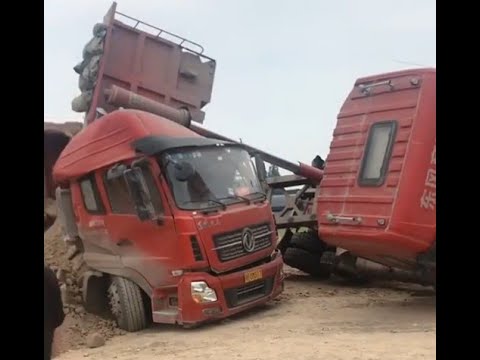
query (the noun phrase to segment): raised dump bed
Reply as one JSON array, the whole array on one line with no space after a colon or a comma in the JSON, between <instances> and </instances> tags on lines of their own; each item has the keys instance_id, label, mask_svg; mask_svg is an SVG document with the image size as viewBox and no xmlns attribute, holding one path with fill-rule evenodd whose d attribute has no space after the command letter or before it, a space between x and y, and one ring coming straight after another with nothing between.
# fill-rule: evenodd
<instances>
[{"instance_id":1,"label":"raised dump bed","mask_svg":"<svg viewBox=\"0 0 480 360\"><path fill-rule=\"evenodd\" d=\"M203 54L204 49L201 45L174 34L116 11L116 3L112 4L102 23L96 24L93 30L94 36L84 48L82 62L73 68L80 75L79 80L80 95L72 101L72 110L85 114L85 124L91 123L99 114L111 112L118 107L108 101L109 90L116 86L177 109L187 109L192 120L202 124L205 115L201 109L210 102L216 63L213 59ZM129 107L136 107L131 102Z\"/></svg>"}]
</instances>

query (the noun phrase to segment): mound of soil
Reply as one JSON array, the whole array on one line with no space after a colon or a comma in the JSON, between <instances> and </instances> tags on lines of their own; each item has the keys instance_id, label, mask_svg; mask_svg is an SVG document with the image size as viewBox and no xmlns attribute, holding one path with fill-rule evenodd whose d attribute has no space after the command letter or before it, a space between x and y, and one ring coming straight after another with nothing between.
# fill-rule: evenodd
<instances>
[{"instance_id":1,"label":"mound of soil","mask_svg":"<svg viewBox=\"0 0 480 360\"><path fill-rule=\"evenodd\" d=\"M64 306L66 317L62 326L56 331L54 347L54 353L59 354L72 349L76 349L86 347L87 337L91 334L98 333L106 340L116 335L120 335L124 333L122 330L118 329L114 321L86 313L82 305L80 288L76 284L77 275L72 267L72 263L67 258L66 252L67 248L63 240L63 232L61 226L57 220L44 234L44 255L45 261L53 270L57 272L65 301Z\"/></svg>"},{"instance_id":2,"label":"mound of soil","mask_svg":"<svg viewBox=\"0 0 480 360\"><path fill-rule=\"evenodd\" d=\"M44 120L44 132L45 130L54 131L60 131L71 137L76 134L83 128L83 124L80 122L71 122L59 123L45 122Z\"/></svg>"}]
</instances>

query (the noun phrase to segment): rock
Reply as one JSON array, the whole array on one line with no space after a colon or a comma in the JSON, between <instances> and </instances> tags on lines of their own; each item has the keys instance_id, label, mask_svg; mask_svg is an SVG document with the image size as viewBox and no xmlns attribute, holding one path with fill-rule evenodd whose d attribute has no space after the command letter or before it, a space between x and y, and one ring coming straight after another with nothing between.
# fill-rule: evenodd
<instances>
[{"instance_id":1,"label":"rock","mask_svg":"<svg viewBox=\"0 0 480 360\"><path fill-rule=\"evenodd\" d=\"M75 309L75 313L79 314L83 313L83 308L81 307L76 307Z\"/></svg>"},{"instance_id":2,"label":"rock","mask_svg":"<svg viewBox=\"0 0 480 360\"><path fill-rule=\"evenodd\" d=\"M57 216L57 208L55 200L52 199L47 197L44 210L44 213L52 218L56 218Z\"/></svg>"},{"instance_id":3,"label":"rock","mask_svg":"<svg viewBox=\"0 0 480 360\"><path fill-rule=\"evenodd\" d=\"M103 336L98 333L91 333L87 338L86 342L88 347L91 348L95 348L103 346L105 344L105 340Z\"/></svg>"},{"instance_id":4,"label":"rock","mask_svg":"<svg viewBox=\"0 0 480 360\"><path fill-rule=\"evenodd\" d=\"M63 283L65 283L66 277L66 275L65 270L61 269L58 269L56 274L58 282Z\"/></svg>"},{"instance_id":5,"label":"rock","mask_svg":"<svg viewBox=\"0 0 480 360\"><path fill-rule=\"evenodd\" d=\"M69 246L67 251L66 254L67 259L69 260L73 259L75 255L79 253L79 251L76 246Z\"/></svg>"},{"instance_id":6,"label":"rock","mask_svg":"<svg viewBox=\"0 0 480 360\"><path fill-rule=\"evenodd\" d=\"M80 270L84 265L83 257L82 255L78 255L71 260L72 268L74 272L79 272Z\"/></svg>"},{"instance_id":7,"label":"rock","mask_svg":"<svg viewBox=\"0 0 480 360\"><path fill-rule=\"evenodd\" d=\"M65 284L62 284L60 287L61 298L64 305L65 304L69 304L70 302L70 298L67 287Z\"/></svg>"}]
</instances>

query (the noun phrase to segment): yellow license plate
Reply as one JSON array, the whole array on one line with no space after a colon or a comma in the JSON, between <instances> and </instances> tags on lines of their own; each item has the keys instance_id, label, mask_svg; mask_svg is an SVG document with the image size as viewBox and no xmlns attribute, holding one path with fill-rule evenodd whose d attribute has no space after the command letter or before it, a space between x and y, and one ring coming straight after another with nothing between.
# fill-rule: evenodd
<instances>
[{"instance_id":1,"label":"yellow license plate","mask_svg":"<svg viewBox=\"0 0 480 360\"><path fill-rule=\"evenodd\" d=\"M249 272L245 272L244 275L245 283L247 283L252 282L257 280L262 279L262 270L260 269L256 270L250 271Z\"/></svg>"}]
</instances>

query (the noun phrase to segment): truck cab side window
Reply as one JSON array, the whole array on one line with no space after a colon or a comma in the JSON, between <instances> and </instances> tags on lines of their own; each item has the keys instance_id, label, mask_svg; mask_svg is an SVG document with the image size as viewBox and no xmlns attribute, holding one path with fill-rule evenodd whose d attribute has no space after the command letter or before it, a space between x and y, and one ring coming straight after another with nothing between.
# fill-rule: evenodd
<instances>
[{"instance_id":1,"label":"truck cab side window","mask_svg":"<svg viewBox=\"0 0 480 360\"><path fill-rule=\"evenodd\" d=\"M127 184L123 176L112 179L107 179L105 176L105 184L112 211L112 213L121 214L135 214L135 206L133 200L131 199ZM163 206L159 191L156 185L152 174L148 165L144 165L140 167L152 201L155 210L157 214L163 214Z\"/></svg>"},{"instance_id":2,"label":"truck cab side window","mask_svg":"<svg viewBox=\"0 0 480 360\"><path fill-rule=\"evenodd\" d=\"M371 126L364 152L359 179L359 184L365 186L380 186L384 183L387 173L395 137L397 124L396 121L377 122Z\"/></svg>"},{"instance_id":3,"label":"truck cab side window","mask_svg":"<svg viewBox=\"0 0 480 360\"><path fill-rule=\"evenodd\" d=\"M89 213L104 213L104 208L99 196L97 187L96 186L95 179L94 175L90 175L79 182L80 187L85 208Z\"/></svg>"},{"instance_id":4,"label":"truck cab side window","mask_svg":"<svg viewBox=\"0 0 480 360\"><path fill-rule=\"evenodd\" d=\"M120 214L135 214L135 210L133 202L131 200L127 185L122 175L114 179L105 179L105 185L110 203L111 208L113 213Z\"/></svg>"}]
</instances>

